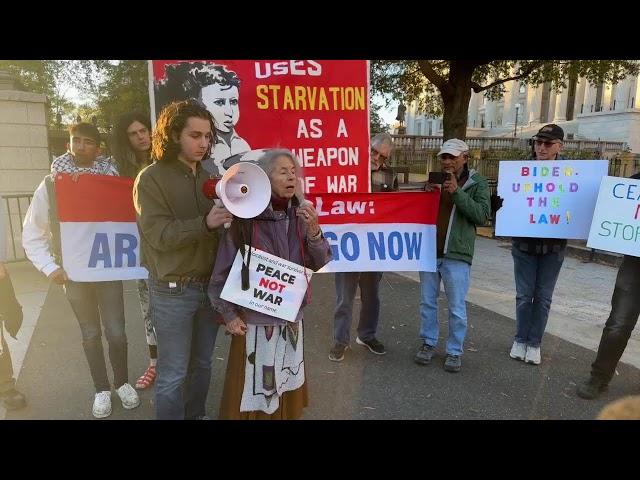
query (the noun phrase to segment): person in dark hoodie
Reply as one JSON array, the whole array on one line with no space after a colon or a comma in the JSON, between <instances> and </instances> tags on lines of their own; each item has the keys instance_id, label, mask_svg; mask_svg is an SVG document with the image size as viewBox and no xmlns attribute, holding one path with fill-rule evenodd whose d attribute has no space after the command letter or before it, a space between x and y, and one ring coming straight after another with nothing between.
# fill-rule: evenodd
<instances>
[{"instance_id":1,"label":"person in dark hoodie","mask_svg":"<svg viewBox=\"0 0 640 480\"><path fill-rule=\"evenodd\" d=\"M316 210L302 195L299 160L287 149L273 149L266 152L257 162L270 178L272 194L270 205L257 217L248 220L236 218L221 240L208 291L212 305L222 315L228 333L233 334L221 403L219 419L298 419L308 403L307 383L305 376L303 310L309 295L308 289L294 323L256 311L244 308L219 298L241 244L248 244L291 262L317 271L332 259L330 247L320 228Z\"/></svg>"},{"instance_id":2,"label":"person in dark hoodie","mask_svg":"<svg viewBox=\"0 0 640 480\"><path fill-rule=\"evenodd\" d=\"M602 333L595 361L593 362L589 379L577 388L577 395L585 399L593 399L599 396L607 387L614 375L616 367L627 345L628 341L640 315L640 257L625 255L619 269L611 301L612 308ZM640 179L640 172L630 177L634 179Z\"/></svg>"}]
</instances>

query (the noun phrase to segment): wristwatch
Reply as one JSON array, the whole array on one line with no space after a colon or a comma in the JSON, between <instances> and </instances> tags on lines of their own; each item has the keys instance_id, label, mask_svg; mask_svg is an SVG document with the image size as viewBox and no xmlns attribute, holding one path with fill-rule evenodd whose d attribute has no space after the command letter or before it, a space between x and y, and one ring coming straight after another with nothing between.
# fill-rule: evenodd
<instances>
[{"instance_id":1,"label":"wristwatch","mask_svg":"<svg viewBox=\"0 0 640 480\"><path fill-rule=\"evenodd\" d=\"M309 235L307 235L307 238L310 240L317 240L322 237L322 231L320 227L317 234L313 236Z\"/></svg>"}]
</instances>

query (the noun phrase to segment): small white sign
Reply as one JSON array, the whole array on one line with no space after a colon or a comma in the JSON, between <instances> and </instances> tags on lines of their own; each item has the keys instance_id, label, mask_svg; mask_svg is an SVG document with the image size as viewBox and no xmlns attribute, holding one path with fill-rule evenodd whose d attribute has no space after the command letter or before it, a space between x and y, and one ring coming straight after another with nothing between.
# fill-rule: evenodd
<instances>
[{"instance_id":1,"label":"small white sign","mask_svg":"<svg viewBox=\"0 0 640 480\"><path fill-rule=\"evenodd\" d=\"M606 176L602 180L587 245L588 247L640 257L640 180Z\"/></svg>"},{"instance_id":2,"label":"small white sign","mask_svg":"<svg viewBox=\"0 0 640 480\"><path fill-rule=\"evenodd\" d=\"M503 198L503 206L497 211L495 235L500 236L573 239L587 239L595 206L601 179L607 174L608 160L548 160L546 161L501 161L499 167L498 195Z\"/></svg>"},{"instance_id":3,"label":"small white sign","mask_svg":"<svg viewBox=\"0 0 640 480\"><path fill-rule=\"evenodd\" d=\"M255 248L244 247L246 253L250 250L249 273L249 290L243 291L241 287L241 271L243 263L242 253L238 251L223 289L220 296L223 299L243 307L265 314L293 322L295 321L309 284L313 271L302 266Z\"/></svg>"}]
</instances>

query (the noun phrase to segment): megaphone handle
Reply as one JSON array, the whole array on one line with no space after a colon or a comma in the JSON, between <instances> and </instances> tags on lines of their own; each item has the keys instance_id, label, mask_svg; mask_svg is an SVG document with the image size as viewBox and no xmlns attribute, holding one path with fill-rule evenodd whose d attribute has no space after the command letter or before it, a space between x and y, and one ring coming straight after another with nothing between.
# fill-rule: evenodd
<instances>
[{"instance_id":1,"label":"megaphone handle","mask_svg":"<svg viewBox=\"0 0 640 480\"><path fill-rule=\"evenodd\" d=\"M216 206L218 206L224 207L223 201L217 198L213 200L215 201ZM224 226L225 229L229 229L231 225L231 223L225 223Z\"/></svg>"}]
</instances>

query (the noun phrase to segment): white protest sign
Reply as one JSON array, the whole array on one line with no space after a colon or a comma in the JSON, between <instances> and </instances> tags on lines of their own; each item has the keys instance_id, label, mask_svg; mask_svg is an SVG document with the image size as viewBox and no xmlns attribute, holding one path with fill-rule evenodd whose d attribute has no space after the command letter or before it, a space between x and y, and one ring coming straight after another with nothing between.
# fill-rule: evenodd
<instances>
[{"instance_id":1,"label":"white protest sign","mask_svg":"<svg viewBox=\"0 0 640 480\"><path fill-rule=\"evenodd\" d=\"M606 176L602 180L587 245L588 247L640 257L640 180Z\"/></svg>"},{"instance_id":2,"label":"white protest sign","mask_svg":"<svg viewBox=\"0 0 640 480\"><path fill-rule=\"evenodd\" d=\"M495 235L500 236L577 239L587 239L602 177L608 173L608 160L550 160L548 161L501 161L499 167L498 195L503 198L503 206L497 211Z\"/></svg>"},{"instance_id":3,"label":"white protest sign","mask_svg":"<svg viewBox=\"0 0 640 480\"><path fill-rule=\"evenodd\" d=\"M313 271L295 263L286 260L258 249L245 246L245 252L250 251L251 258L249 262L249 290L243 291L241 287L241 272L243 259L239 249L223 289L220 296L223 299L243 307L268 315L294 322L306 293Z\"/></svg>"},{"instance_id":4,"label":"white protest sign","mask_svg":"<svg viewBox=\"0 0 640 480\"><path fill-rule=\"evenodd\" d=\"M394 192L386 193L323 194L307 196L313 203L318 214L323 233L329 244L332 252L332 260L316 273L335 272L436 271L436 229L440 192Z\"/></svg>"}]
</instances>

